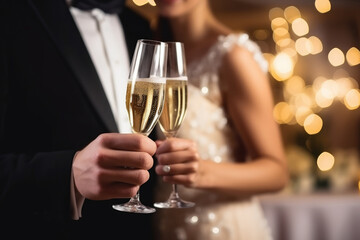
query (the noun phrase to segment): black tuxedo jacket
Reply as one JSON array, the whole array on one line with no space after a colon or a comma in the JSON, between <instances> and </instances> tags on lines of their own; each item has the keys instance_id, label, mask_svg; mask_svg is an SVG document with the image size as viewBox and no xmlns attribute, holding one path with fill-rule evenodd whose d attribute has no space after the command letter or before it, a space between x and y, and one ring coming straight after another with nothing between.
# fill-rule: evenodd
<instances>
[{"instance_id":1,"label":"black tuxedo jacket","mask_svg":"<svg viewBox=\"0 0 360 240\"><path fill-rule=\"evenodd\" d=\"M150 223L151 215L123 213L113 210L111 204L129 200L90 201L86 200L82 211L83 217L78 221L70 220L70 177L72 160L75 152L85 146L101 133L118 131L108 102L98 76L79 32L64 0L1 0L0 9L0 154L0 235L5 236L4 231L11 231L9 239L17 239L17 234L40 239L128 239L150 239ZM130 55L134 50L137 39L152 37L148 23L129 9L125 9L119 16L122 22ZM150 181L141 189L142 201L147 204L152 204Z\"/></svg>"}]
</instances>

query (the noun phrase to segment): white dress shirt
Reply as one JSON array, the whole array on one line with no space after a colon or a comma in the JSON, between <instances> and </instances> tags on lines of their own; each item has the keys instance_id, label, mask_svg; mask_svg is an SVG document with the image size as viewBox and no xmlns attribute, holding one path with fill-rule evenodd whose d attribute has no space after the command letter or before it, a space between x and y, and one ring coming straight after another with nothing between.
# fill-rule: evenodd
<instances>
[{"instance_id":1,"label":"white dress shirt","mask_svg":"<svg viewBox=\"0 0 360 240\"><path fill-rule=\"evenodd\" d=\"M98 74L115 118L116 122L121 133L131 133L131 129L125 105L126 90L129 71L129 58L122 26L119 17L115 14L107 14L99 9L94 9L90 11L83 11L70 6L70 10L81 34Z\"/></svg>"},{"instance_id":2,"label":"white dress shirt","mask_svg":"<svg viewBox=\"0 0 360 240\"><path fill-rule=\"evenodd\" d=\"M115 14L107 14L99 9L94 9L90 11L84 11L70 6L70 11L80 32L98 74L120 132L121 133L131 133L131 128L128 117L125 104L126 90L130 65L123 29L119 17ZM75 221L81 217L81 211L85 198L79 194L76 194L75 189L74 180L72 176L71 183L71 203L72 217Z\"/></svg>"}]
</instances>

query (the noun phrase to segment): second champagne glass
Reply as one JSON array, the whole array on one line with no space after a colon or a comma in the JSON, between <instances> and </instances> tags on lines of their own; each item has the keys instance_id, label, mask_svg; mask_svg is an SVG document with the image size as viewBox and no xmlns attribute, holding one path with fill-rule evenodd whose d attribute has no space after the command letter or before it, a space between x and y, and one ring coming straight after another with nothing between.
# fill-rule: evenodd
<instances>
[{"instance_id":1,"label":"second champagne glass","mask_svg":"<svg viewBox=\"0 0 360 240\"><path fill-rule=\"evenodd\" d=\"M163 108L166 80L165 76L166 72L167 44L163 42L152 40L140 39L137 43L131 66L127 87L126 98L126 106L128 113L130 122L133 132L148 136L157 123ZM139 192L126 203L122 204L113 205L113 208L120 211L140 213L151 213L156 212L154 208L143 205L140 201L140 193Z\"/></svg>"},{"instance_id":2,"label":"second champagne glass","mask_svg":"<svg viewBox=\"0 0 360 240\"><path fill-rule=\"evenodd\" d=\"M185 116L187 107L187 77L185 55L183 43L179 42L167 42L168 50L166 82L165 99L164 108L159 120L160 128L166 137L166 138L175 137L176 134ZM177 191L177 184L172 184L172 191L167 201L154 203L154 206L160 208L184 208L193 207L195 203L182 200Z\"/></svg>"}]
</instances>

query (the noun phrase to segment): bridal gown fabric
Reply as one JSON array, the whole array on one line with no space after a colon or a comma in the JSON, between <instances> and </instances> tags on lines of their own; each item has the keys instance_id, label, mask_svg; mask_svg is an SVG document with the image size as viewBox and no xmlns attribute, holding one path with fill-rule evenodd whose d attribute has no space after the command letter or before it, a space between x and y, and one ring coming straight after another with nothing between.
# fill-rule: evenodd
<instances>
[{"instance_id":1,"label":"bridal gown fabric","mask_svg":"<svg viewBox=\"0 0 360 240\"><path fill-rule=\"evenodd\" d=\"M267 71L267 64L257 44L250 40L246 33L218 37L218 41L209 50L206 55L191 63L188 67L188 105L186 117L176 137L191 139L196 142L201 158L218 162L233 162L244 154L241 142L227 117L222 105L221 88L219 81L218 70L223 54L231 50L235 44L250 50L263 71ZM158 209L155 216L156 240L265 240L272 239L270 231L260 206L256 198L242 199L196 189L191 189L178 185L179 193L182 199L196 203L196 207L183 209ZM159 178L156 201L163 201L168 198L172 184L164 183Z\"/></svg>"}]
</instances>

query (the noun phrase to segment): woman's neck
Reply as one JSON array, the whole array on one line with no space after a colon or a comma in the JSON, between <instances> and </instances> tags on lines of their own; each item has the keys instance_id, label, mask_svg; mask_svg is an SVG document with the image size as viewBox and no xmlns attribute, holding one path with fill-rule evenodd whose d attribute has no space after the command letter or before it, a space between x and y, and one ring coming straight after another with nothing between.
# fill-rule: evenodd
<instances>
[{"instance_id":1,"label":"woman's neck","mask_svg":"<svg viewBox=\"0 0 360 240\"><path fill-rule=\"evenodd\" d=\"M211 12L207 2L203 1L205 3L196 7L193 11L189 12L186 16L181 16L174 18L170 18L170 23L173 34L174 39L184 43L187 61L189 62L199 56L203 55L214 43L219 35L223 34L227 31L225 27L217 21Z\"/></svg>"},{"instance_id":2,"label":"woman's neck","mask_svg":"<svg viewBox=\"0 0 360 240\"><path fill-rule=\"evenodd\" d=\"M206 36L209 30L209 24L208 22L212 17L211 13L210 13L205 1L202 1L205 3L198 6L192 11L185 15L170 19L170 23L173 33L175 39L184 43L185 44L193 44L202 41Z\"/></svg>"}]
</instances>

